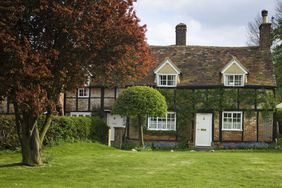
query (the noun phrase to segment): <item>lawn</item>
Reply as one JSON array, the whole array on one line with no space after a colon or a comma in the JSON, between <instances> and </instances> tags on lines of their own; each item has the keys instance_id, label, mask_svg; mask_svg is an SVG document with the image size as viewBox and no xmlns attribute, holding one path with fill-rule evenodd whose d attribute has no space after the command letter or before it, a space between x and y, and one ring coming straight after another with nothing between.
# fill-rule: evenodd
<instances>
[{"instance_id":1,"label":"lawn","mask_svg":"<svg viewBox=\"0 0 282 188\"><path fill-rule=\"evenodd\" d=\"M0 152L0 187L75 187L119 187L123 188L130 187L195 187L282 187L282 152L272 151L226 151L204 152L176 151L177 152L161 151L149 151L143 152L123 151L110 148L94 143L78 142L80 143L64 143L44 150L44 159L47 163L40 167L27 167L19 166L15 163L20 162L20 153L14 152Z\"/></svg>"}]
</instances>

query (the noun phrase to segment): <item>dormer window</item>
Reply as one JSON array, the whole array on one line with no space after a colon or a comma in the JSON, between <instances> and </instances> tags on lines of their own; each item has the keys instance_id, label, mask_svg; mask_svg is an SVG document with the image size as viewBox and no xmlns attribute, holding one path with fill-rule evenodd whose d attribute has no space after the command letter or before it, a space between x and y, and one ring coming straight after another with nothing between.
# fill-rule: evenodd
<instances>
[{"instance_id":1,"label":"dormer window","mask_svg":"<svg viewBox=\"0 0 282 188\"><path fill-rule=\"evenodd\" d=\"M225 79L225 84L223 85L230 86L243 86L244 84L244 75L225 75L224 81Z\"/></svg>"},{"instance_id":2,"label":"dormer window","mask_svg":"<svg viewBox=\"0 0 282 188\"><path fill-rule=\"evenodd\" d=\"M176 66L176 65L172 63L172 61L168 58L166 58L163 62L163 63L158 66L154 71L156 78L155 76L155 81L158 87L176 87L178 82L179 82L179 77L180 71Z\"/></svg>"},{"instance_id":3,"label":"dormer window","mask_svg":"<svg viewBox=\"0 0 282 188\"><path fill-rule=\"evenodd\" d=\"M223 76L223 80L224 86L236 87L240 87L244 86L247 81L247 76L248 72L246 68L234 57L233 58L226 66L225 66L221 72Z\"/></svg>"},{"instance_id":4,"label":"dormer window","mask_svg":"<svg viewBox=\"0 0 282 188\"><path fill-rule=\"evenodd\" d=\"M158 79L157 83L159 83L156 85L160 86L165 87L175 87L176 85L177 75L158 75Z\"/></svg>"}]
</instances>

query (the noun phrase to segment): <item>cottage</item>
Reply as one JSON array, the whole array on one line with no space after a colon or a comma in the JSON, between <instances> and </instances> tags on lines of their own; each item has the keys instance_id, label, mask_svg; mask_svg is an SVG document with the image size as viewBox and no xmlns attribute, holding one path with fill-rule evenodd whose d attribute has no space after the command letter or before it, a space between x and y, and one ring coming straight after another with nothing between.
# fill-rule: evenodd
<instances>
[{"instance_id":1,"label":"cottage","mask_svg":"<svg viewBox=\"0 0 282 188\"><path fill-rule=\"evenodd\" d=\"M260 46L242 47L228 47L196 46L186 45L186 37L187 27L183 23L176 25L176 44L168 46L151 46L151 50L155 58L157 66L143 79L128 85L146 85L158 89L166 98L168 106L168 114L164 117L147 117L144 139L147 145L161 146L218 147L230 147L255 146L273 142L276 138L276 133L274 104L276 84L273 71L273 65L270 51L271 41L270 36L271 24L267 22L267 11L263 10L262 15L262 23L260 27ZM109 88L91 83L85 87L80 88L75 92L66 92L64 98L64 114L72 116L90 116L96 113L101 113L105 115L107 123L112 129L111 141L115 140L121 132L127 140L133 142L138 139L138 130L134 118L126 118L111 114L111 107L117 97L124 88ZM10 106L6 105L3 109L11 110Z\"/></svg>"},{"instance_id":2,"label":"cottage","mask_svg":"<svg viewBox=\"0 0 282 188\"><path fill-rule=\"evenodd\" d=\"M182 23L176 26L176 45L166 46L150 46L156 60L157 66L143 79L131 85L145 85L153 87L163 93L167 100L169 111L165 117L148 117L146 123L147 124L144 137L146 144L157 146L188 145L193 147L208 146L223 147L255 145L273 142L276 137L275 132L275 113L273 109L276 85L273 73L273 65L270 52L271 41L270 36L271 24L267 22L267 11L262 11L263 21L260 27L260 45L249 47L214 47L186 45L186 25ZM90 115L96 110L107 113L107 122L112 127L126 127L124 133L127 140L133 141L138 139L138 131L134 119L124 118L110 114L112 104L123 89L117 88L112 89L94 85L78 89L77 93L67 93L65 97L65 112L69 115ZM111 138L114 142L115 136L113 131Z\"/></svg>"}]
</instances>

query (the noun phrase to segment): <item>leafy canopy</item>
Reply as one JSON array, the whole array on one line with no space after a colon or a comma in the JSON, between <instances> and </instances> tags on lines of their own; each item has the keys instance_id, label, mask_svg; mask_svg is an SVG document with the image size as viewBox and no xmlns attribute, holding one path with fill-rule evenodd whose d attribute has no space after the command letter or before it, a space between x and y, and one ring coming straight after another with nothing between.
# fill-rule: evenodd
<instances>
[{"instance_id":1,"label":"leafy canopy","mask_svg":"<svg viewBox=\"0 0 282 188\"><path fill-rule=\"evenodd\" d=\"M132 86L134 87L130 87L123 91L117 99L113 106L113 113L115 114L119 114L123 116L136 116L140 115L142 116L146 115L153 116L164 116L167 111L167 107L166 103L165 98L160 92L150 87L146 86Z\"/></svg>"},{"instance_id":2,"label":"leafy canopy","mask_svg":"<svg viewBox=\"0 0 282 188\"><path fill-rule=\"evenodd\" d=\"M54 1L48 0L6 0L0 2L0 52L1 56L0 63L0 101L6 97L14 104L17 131L22 144L23 164L32 165L42 164L39 140L42 144L51 121L51 114L59 100L60 94L68 90L73 90L83 85L85 74L91 73L96 84L121 86L127 82L137 80L145 76L153 65L152 57L145 36L146 26L141 26L138 18L135 13L133 5L136 0L58 0ZM43 127L39 130L37 123L38 117L47 110L46 120Z\"/></svg>"},{"instance_id":3,"label":"leafy canopy","mask_svg":"<svg viewBox=\"0 0 282 188\"><path fill-rule=\"evenodd\" d=\"M152 57L145 36L146 26L141 26L138 18L135 13L133 5L134 0L105 0L101 1L89 0L66 0L50 1L48 0L32 1L8 0L0 2L0 9L1 13L0 22L0 50L1 54L0 67L0 98L9 96L12 100L18 104L20 111L39 115L46 110L46 106L52 106L57 102L59 95L67 89L74 89L82 85L85 73L91 72L96 83L115 85L122 85L126 82L139 79L145 76L153 65Z\"/></svg>"},{"instance_id":4,"label":"leafy canopy","mask_svg":"<svg viewBox=\"0 0 282 188\"><path fill-rule=\"evenodd\" d=\"M278 102L280 103L282 100L282 2L277 2L276 12L273 32L273 37L275 44L273 51L273 59L275 63L275 73L277 81L278 93Z\"/></svg>"}]
</instances>

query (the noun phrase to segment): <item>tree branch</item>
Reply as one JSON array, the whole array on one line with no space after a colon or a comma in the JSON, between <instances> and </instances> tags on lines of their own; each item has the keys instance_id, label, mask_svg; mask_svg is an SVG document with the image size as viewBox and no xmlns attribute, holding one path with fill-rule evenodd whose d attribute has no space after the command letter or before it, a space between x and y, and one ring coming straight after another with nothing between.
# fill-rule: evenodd
<instances>
[{"instance_id":1,"label":"tree branch","mask_svg":"<svg viewBox=\"0 0 282 188\"><path fill-rule=\"evenodd\" d=\"M49 129L49 128L51 124L52 119L51 115L51 111L48 111L43 125L40 131L40 136L39 134L41 146L43 145L43 142L48 129Z\"/></svg>"}]
</instances>

